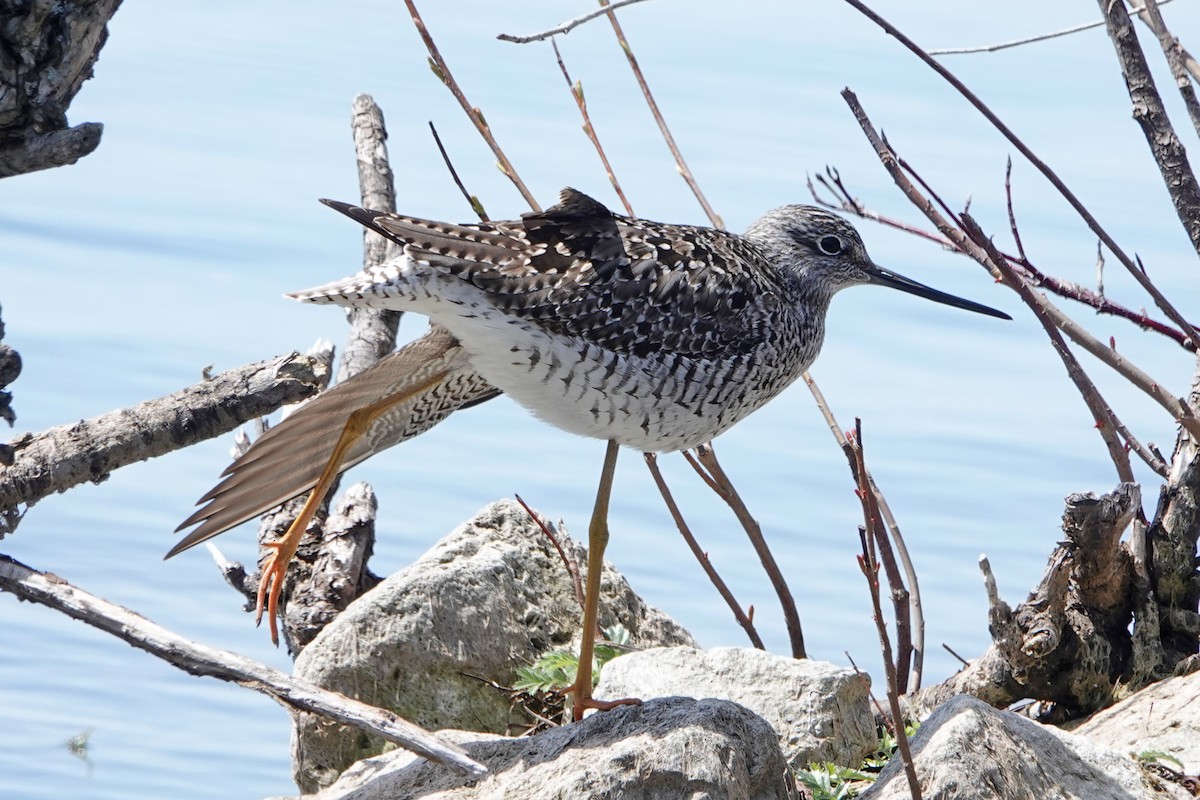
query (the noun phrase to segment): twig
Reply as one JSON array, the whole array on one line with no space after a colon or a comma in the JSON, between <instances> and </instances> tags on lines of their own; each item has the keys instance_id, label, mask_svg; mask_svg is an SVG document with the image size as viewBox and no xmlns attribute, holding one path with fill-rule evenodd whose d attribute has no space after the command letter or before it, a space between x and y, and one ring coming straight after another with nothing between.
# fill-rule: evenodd
<instances>
[{"instance_id":1,"label":"twig","mask_svg":"<svg viewBox=\"0 0 1200 800\"><path fill-rule=\"evenodd\" d=\"M867 580L872 603L873 615L880 641L887 684L887 696L892 720L895 727L895 738L907 779L912 800L921 800L922 795L907 737L899 700L901 692L897 667L893 657L891 644L882 610L878 574L879 566L870 543L873 539L877 543L884 541L882 526L867 477L867 471L861 443L861 427L856 419L856 433L849 447L859 486L859 496L862 502L866 528L859 528L863 553L857 558L860 568Z\"/></svg>"},{"instance_id":2,"label":"twig","mask_svg":"<svg viewBox=\"0 0 1200 800\"><path fill-rule=\"evenodd\" d=\"M1165 0L1161 4L1152 0L1148 0L1141 10L1140 16L1157 37L1197 134L1200 134L1200 103L1197 99L1195 89L1192 85L1186 61L1186 54L1177 38L1172 36L1163 19L1158 7L1171 1Z\"/></svg>"},{"instance_id":3,"label":"twig","mask_svg":"<svg viewBox=\"0 0 1200 800\"><path fill-rule=\"evenodd\" d=\"M582 128L595 148L602 163L608 178L629 216L636 216L613 170L605 152L600 143L589 114L581 82L572 82L556 42L552 39L552 44L558 65L566 81L583 119Z\"/></svg>"},{"instance_id":4,"label":"twig","mask_svg":"<svg viewBox=\"0 0 1200 800\"><path fill-rule=\"evenodd\" d=\"M1124 4L1113 0L1097 0L1105 18L1107 31L1116 52L1132 103L1133 116L1140 126L1178 216L1196 251L1200 254L1200 186L1187 158L1186 150L1176 134L1153 79ZM1163 26L1159 35L1172 68L1182 68L1172 56L1169 34ZM1189 111L1195 106L1195 96L1185 76L1185 100L1190 95L1192 102ZM1148 3L1148 14L1152 6Z\"/></svg>"},{"instance_id":5,"label":"twig","mask_svg":"<svg viewBox=\"0 0 1200 800\"><path fill-rule=\"evenodd\" d=\"M793 657L799 659L807 658L801 625L794 599L784 577L763 536L759 525L750 513L740 496L720 465L712 445L708 444L696 448L696 457L708 474L717 493L733 511L754 547L780 601L790 641Z\"/></svg>"},{"instance_id":6,"label":"twig","mask_svg":"<svg viewBox=\"0 0 1200 800\"><path fill-rule=\"evenodd\" d=\"M648 468L678 528L689 548L710 580L733 613L737 622L746 632L754 647L765 651L765 646L750 617L742 608L726 584L717 572L708 555L700 546L685 521L657 465L657 456L653 453L645 453L644 457Z\"/></svg>"},{"instance_id":7,"label":"twig","mask_svg":"<svg viewBox=\"0 0 1200 800\"><path fill-rule=\"evenodd\" d=\"M486 222L489 218L481 202L476 195L470 194L458 174L445 148L433 122L429 121L429 126L436 145L449 172L454 182L474 212L481 220Z\"/></svg>"},{"instance_id":8,"label":"twig","mask_svg":"<svg viewBox=\"0 0 1200 800\"><path fill-rule=\"evenodd\" d=\"M1043 324L1047 320L1151 397L1163 407L1193 436L1200 440L1200 422L1193 410L1171 394L1160 384L1109 347L1104 345L1027 284L990 245L987 251L948 223L916 189L900 169L895 154L880 138L852 91L845 89L842 94L869 140L896 184L923 213L960 249L990 271L1000 271L1029 306L1041 312L1038 317ZM1108 421L1105 415L1096 416L1098 422ZM1109 449L1119 461L1116 451Z\"/></svg>"},{"instance_id":9,"label":"twig","mask_svg":"<svg viewBox=\"0 0 1200 800\"><path fill-rule=\"evenodd\" d=\"M964 658L946 643L943 643L942 646L947 652L961 663L965 667L969 666L970 662Z\"/></svg>"},{"instance_id":10,"label":"twig","mask_svg":"<svg viewBox=\"0 0 1200 800\"><path fill-rule=\"evenodd\" d=\"M576 27L606 13L609 9L613 10L642 1L643 0L615 0L610 4L606 4L608 8L602 8L596 11L590 12L563 23L552 29L538 33L523 36L519 35L499 34L496 39L508 42L522 44L543 40L561 34L567 34Z\"/></svg>"},{"instance_id":11,"label":"twig","mask_svg":"<svg viewBox=\"0 0 1200 800\"><path fill-rule=\"evenodd\" d=\"M877 494L873 486L863 458L861 442L861 419L855 418L855 430L846 436L844 448L856 487L856 492L870 520L868 531L873 560L882 558L888 578L895 619L896 633L898 641L895 655L896 689L901 695L908 691L909 664L913 653L908 600L909 594L900 577L880 509Z\"/></svg>"},{"instance_id":12,"label":"twig","mask_svg":"<svg viewBox=\"0 0 1200 800\"><path fill-rule=\"evenodd\" d=\"M1005 49L1048 40L1104 26L1104 19L1078 25L1056 31L996 44L971 47L932 49L928 51L930 55L949 55L970 54L984 52L993 52ZM1138 6L1130 10L1135 13L1143 11L1147 6ZM1173 0L1163 0L1162 6Z\"/></svg>"},{"instance_id":13,"label":"twig","mask_svg":"<svg viewBox=\"0 0 1200 800\"><path fill-rule=\"evenodd\" d=\"M11 592L19 598L47 606L113 635L127 643L194 675L214 677L263 693L289 707L322 716L398 744L418 754L476 776L483 776L487 770L458 747L440 741L427 732L392 713L323 689L237 654L201 645L172 632L127 609L85 592L55 575L35 570L6 556L0 556L0 590Z\"/></svg>"},{"instance_id":14,"label":"twig","mask_svg":"<svg viewBox=\"0 0 1200 800\"><path fill-rule=\"evenodd\" d=\"M903 672L908 673L907 664L911 662L911 681L903 681L905 691L915 691L921 687L923 674L923 660L925 649L925 627L922 602L917 573L896 520L885 498L868 469L866 474L878 512L886 525L887 537L895 547L908 587L900 580L895 568L895 558L890 547L883 551L889 580L896 608L897 620L906 619L903 629L898 625L897 631L900 636L901 664L905 665ZM849 454L847 439L815 381L806 371L802 376L824 417L838 445L845 453ZM908 607L903 613L898 603L901 596L907 602ZM851 461L852 470L857 466Z\"/></svg>"},{"instance_id":15,"label":"twig","mask_svg":"<svg viewBox=\"0 0 1200 800\"><path fill-rule=\"evenodd\" d=\"M1098 313L1109 315L1130 321L1140 328L1168 337L1190 352L1196 352L1196 346L1183 331L1147 316L1144 310L1134 311L1079 284L1043 273L1023 255L1003 254L1019 270L1024 271L1032 284L1045 289L1057 295L1091 307ZM817 181L836 195L836 202L818 194L810 178L808 187L818 205L856 215L934 242L948 251L964 255L949 239L935 232L922 229L881 214L856 201L842 183L835 169L827 167L830 179L818 174Z\"/></svg>"},{"instance_id":16,"label":"twig","mask_svg":"<svg viewBox=\"0 0 1200 800\"><path fill-rule=\"evenodd\" d=\"M562 547L558 539L550 528L518 494L513 496L554 547L572 580L577 603L582 607L585 599L581 578L577 561L569 556Z\"/></svg>"},{"instance_id":17,"label":"twig","mask_svg":"<svg viewBox=\"0 0 1200 800\"><path fill-rule=\"evenodd\" d=\"M654 118L675 161L678 171L695 196L714 227L724 230L724 224L720 216L714 211L694 178L683 157L650 90L649 86L618 21L608 0L600 0L611 23L619 43L627 59Z\"/></svg>"},{"instance_id":18,"label":"twig","mask_svg":"<svg viewBox=\"0 0 1200 800\"><path fill-rule=\"evenodd\" d=\"M493 136L489 127L479 109L471 105L447 66L416 8L414 0L404 0L414 23L430 55L430 66L435 75L447 86L475 126L496 157L500 170L511 180L533 211L541 211L540 207L513 167L509 160Z\"/></svg>"},{"instance_id":19,"label":"twig","mask_svg":"<svg viewBox=\"0 0 1200 800\"><path fill-rule=\"evenodd\" d=\"M315 394L328 380L329 362L293 353L226 371L175 393L82 421L23 436L11 443L16 461L0 472L0 509L29 506L53 492L61 492L81 483L101 481L115 469L227 433L243 423Z\"/></svg>"},{"instance_id":20,"label":"twig","mask_svg":"<svg viewBox=\"0 0 1200 800\"><path fill-rule=\"evenodd\" d=\"M1175 308L1099 223L1066 185L1012 130L954 75L925 52L914 42L859 0L844 0L850 5L881 27L888 34L894 37L948 82L970 103L1015 147L1035 166L1060 193L1091 229L1154 300L1156 304L1189 338L1195 346L1200 347L1200 334Z\"/></svg>"}]
</instances>

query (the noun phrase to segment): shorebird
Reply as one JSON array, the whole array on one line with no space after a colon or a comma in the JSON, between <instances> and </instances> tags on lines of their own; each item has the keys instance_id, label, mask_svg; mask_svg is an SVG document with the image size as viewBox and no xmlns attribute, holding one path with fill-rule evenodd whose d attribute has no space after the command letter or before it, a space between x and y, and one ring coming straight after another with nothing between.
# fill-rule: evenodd
<instances>
[{"instance_id":1,"label":"shorebird","mask_svg":"<svg viewBox=\"0 0 1200 800\"><path fill-rule=\"evenodd\" d=\"M779 394L811 365L822 346L826 313L833 294L852 285L877 284L978 313L1009 319L1003 312L925 286L874 264L855 229L843 219L818 207L790 204L766 213L741 236L712 228L665 224L618 215L590 197L568 188L554 207L507 222L452 224L375 211L327 200L321 201L403 247L402 256L347 278L288 295L303 302L413 311L430 317L435 332L411 346L427 350L414 373L397 377L386 360L323 395L270 431L226 471L227 478L200 500L206 504L179 527L202 523L170 550L169 557L312 488L302 513L274 547L263 572L257 601L260 620L265 605L274 640L277 597L301 536L338 473L374 452L430 428L455 409L505 392L546 422L570 432L608 442L590 525L581 653L574 693L574 712L609 705L591 698L591 670L603 554L608 540L607 512L619 446L655 453L685 450L708 442ZM319 439L321 456L296 444Z\"/></svg>"}]
</instances>

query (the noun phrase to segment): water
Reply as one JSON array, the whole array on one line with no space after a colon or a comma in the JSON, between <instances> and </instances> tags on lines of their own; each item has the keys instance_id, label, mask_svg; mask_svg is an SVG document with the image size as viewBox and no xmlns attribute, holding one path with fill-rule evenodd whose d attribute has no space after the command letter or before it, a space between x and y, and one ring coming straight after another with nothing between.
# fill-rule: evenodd
<instances>
[{"instance_id":1,"label":"water","mask_svg":"<svg viewBox=\"0 0 1200 800\"><path fill-rule=\"evenodd\" d=\"M14 390L19 433L77 421L194 383L209 363L219 371L344 334L339 312L286 302L279 294L345 275L359 263L360 231L314 199L358 197L348 124L352 95L370 91L385 110L401 208L433 218L468 219L471 213L447 179L425 126L434 120L460 172L494 217L517 215L524 207L447 93L428 72L425 53L399 3L298 7L276 2L125 4L96 70L69 112L73 122L104 121L102 146L76 166L0 181L0 299L9 339L26 361ZM973 657L986 647L985 603L974 561L986 550L1006 598L1016 601L1035 583L1056 537L1064 494L1111 489L1116 479L1088 415L1029 313L972 265L898 233L862 223L867 245L878 262L933 286L1008 310L1018 319L1006 324L877 289L850 290L835 301L825 351L813 371L844 427L863 417L869 463L899 519L919 570L928 623L927 679L942 679L957 666L940 643ZM956 205L971 194L973 212L1007 245L1002 168L1011 148L893 42L840 4L752 3L733 16L727 4L661 2L628 8L623 25L696 176L730 228L739 229L772 205L806 200L805 174L836 164L854 193L880 212L920 222L882 172L837 93L848 84L908 159ZM192 678L87 627L5 595L0 604L0 798L254 797L291 793L287 714L259 695L207 679ZM287 668L199 550L163 564L174 527L227 462L228 441L206 443L39 502L0 550L198 640ZM1199 317L1193 257L1147 156L1101 31L1036 46L949 62L1078 192L1119 241L1145 258L1151 274L1192 319ZM799 385L719 441L721 460L761 522L796 593L812 655L844 663L846 650L878 676L873 626L856 557L859 513L844 460L804 388ZM382 502L375 571L397 570L481 506L514 492L583 533L604 446L547 429L504 398L455 417L432 433L359 467L351 478L372 481ZM513 7L465 1L423 9L448 62L544 205L567 183L615 204L547 47L495 43L495 33L538 31L573 13L550 1ZM598 131L638 213L658 220L704 222L697 205L676 175L606 26L591 24L560 42L573 78L582 80ZM679 540L636 455L624 454L618 471L610 557L650 601L682 620L706 646L744 644L744 637ZM787 649L773 597L732 518L676 456L660 461L702 544L777 653ZM878 9L928 46L992 42L1080 22L1097 13L1091 5L977 7L889 2ZM1026 248L1041 268L1087 285L1094 281L1094 239L1028 165L1017 161L1012 181ZM1193 362L1179 348L1083 310L1076 316L1178 394L1185 391ZM1139 436L1169 450L1174 428L1164 413L1084 358L1120 415ZM1106 271L1108 294L1136 307L1147 303L1116 267ZM1164 10L1182 40L1196 39L1196 12L1179 3ZM252 559L249 527L218 540L229 557ZM90 766L68 754L65 741L90 729ZM1148 505L1158 484L1142 471ZM412 319L401 333L416 336L424 324Z\"/></svg>"}]
</instances>

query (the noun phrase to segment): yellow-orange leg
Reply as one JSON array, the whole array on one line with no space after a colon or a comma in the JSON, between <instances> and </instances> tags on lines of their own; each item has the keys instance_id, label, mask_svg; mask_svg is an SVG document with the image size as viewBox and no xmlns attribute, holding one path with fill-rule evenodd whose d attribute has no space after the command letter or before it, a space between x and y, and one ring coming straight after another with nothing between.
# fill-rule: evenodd
<instances>
[{"instance_id":1,"label":"yellow-orange leg","mask_svg":"<svg viewBox=\"0 0 1200 800\"><path fill-rule=\"evenodd\" d=\"M282 537L275 541L262 544L272 551L263 565L256 600L256 625L260 624L265 609L267 614L272 643L278 645L278 602L288 567L296 552L304 532L341 471L344 457L351 446L366 433L380 416L395 406L441 383L445 376L444 372L427 381L383 398L350 414L322 472L301 510Z\"/></svg>"},{"instance_id":2,"label":"yellow-orange leg","mask_svg":"<svg viewBox=\"0 0 1200 800\"><path fill-rule=\"evenodd\" d=\"M583 629L576 681L569 690L573 697L573 718L580 721L586 708L605 710L624 704L641 704L640 700L631 698L609 701L596 700L592 696L594 650L598 624L598 609L604 553L609 537L607 518L618 451L617 442L609 440L592 517L589 526L589 540L583 622Z\"/></svg>"}]
</instances>

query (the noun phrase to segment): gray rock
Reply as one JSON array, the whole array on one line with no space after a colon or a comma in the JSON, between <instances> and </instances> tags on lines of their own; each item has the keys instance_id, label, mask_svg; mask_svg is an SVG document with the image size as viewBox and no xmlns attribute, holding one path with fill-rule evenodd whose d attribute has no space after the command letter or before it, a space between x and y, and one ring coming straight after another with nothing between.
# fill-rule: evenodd
<instances>
[{"instance_id":1,"label":"gray rock","mask_svg":"<svg viewBox=\"0 0 1200 800\"><path fill-rule=\"evenodd\" d=\"M1161 751L1177 758L1184 766L1184 773L1191 775L1200 774L1200 672L1161 681L1094 715L1088 720L1075 728L1073 732L1123 752Z\"/></svg>"},{"instance_id":2,"label":"gray rock","mask_svg":"<svg viewBox=\"0 0 1200 800\"><path fill-rule=\"evenodd\" d=\"M510 685L517 667L529 664L549 649L568 647L581 626L581 613L572 582L558 554L521 506L509 500L493 503L441 541L417 561L356 600L307 646L294 665L298 676L376 706L386 708L427 729L456 728L503 733L509 725L525 722L501 693L472 675ZM382 753L385 743L311 716L298 714L293 739L294 778L307 794L333 782L343 770L361 758ZM622 577L606 564L601 602L601 624L620 622L629 630L636 645L693 644L691 636L678 624L640 600ZM586 562L585 550L560 530L557 536L566 553L582 565Z\"/></svg>"},{"instance_id":3,"label":"gray rock","mask_svg":"<svg viewBox=\"0 0 1200 800\"><path fill-rule=\"evenodd\" d=\"M799 660L749 648L717 648L702 651L691 647L670 647L641 651L618 657L605 666L595 695L605 700L628 696L646 698L677 695L726 699L740 704L766 719L777 732L782 750L792 767L803 768L815 761L830 761L845 765L856 765L875 748L877 736L868 697L869 683L850 669L808 659Z\"/></svg>"},{"instance_id":4,"label":"gray rock","mask_svg":"<svg viewBox=\"0 0 1200 800\"><path fill-rule=\"evenodd\" d=\"M395 751L358 763L315 800L507 800L511 798L620 798L624 800L650 800L654 798L728 798L732 800L781 800L794 796L776 736L767 722L742 707L726 701L668 697L592 715L582 722L517 739L458 731L442 731L439 735L464 747L472 757L488 766L489 774L478 782L404 751Z\"/></svg>"},{"instance_id":5,"label":"gray rock","mask_svg":"<svg viewBox=\"0 0 1200 800\"><path fill-rule=\"evenodd\" d=\"M943 703L922 725L912 740L914 761L924 800L1146 800L1174 796L1154 793L1136 761L1126 754L1107 749L1082 737L1040 724L1011 712L999 711L968 695L958 695ZM901 761L897 755L882 772L876 784L859 796L864 800L906 800L911 796Z\"/></svg>"}]
</instances>

